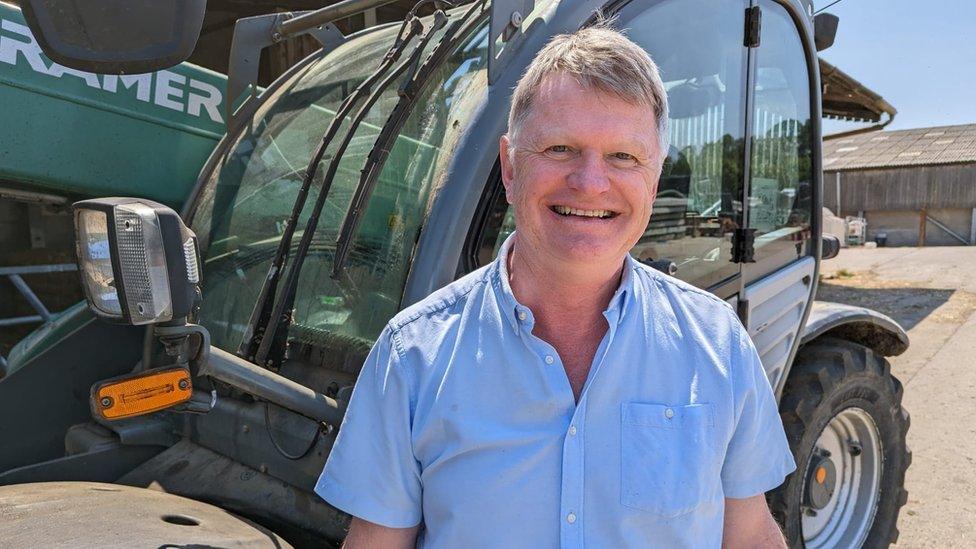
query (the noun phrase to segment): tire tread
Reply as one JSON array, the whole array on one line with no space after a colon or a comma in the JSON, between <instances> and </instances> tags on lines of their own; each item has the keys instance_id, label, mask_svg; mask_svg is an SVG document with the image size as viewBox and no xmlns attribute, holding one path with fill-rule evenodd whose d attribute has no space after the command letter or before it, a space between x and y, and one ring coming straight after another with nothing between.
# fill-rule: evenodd
<instances>
[{"instance_id":1,"label":"tire tread","mask_svg":"<svg viewBox=\"0 0 976 549\"><path fill-rule=\"evenodd\" d=\"M798 470L787 477L783 485L768 494L767 499L771 512L785 529L791 547L803 548L802 534L799 527L801 517L791 517L790 498L787 487L804 466L799 460L798 451L820 405L829 399L833 391L853 377L863 378L891 398L891 418L897 428L901 451L898 470L892 472L899 491L891 517L881 517L887 524L884 532L867 540L864 547L886 547L898 540L897 519L901 508L907 501L907 492L904 488L905 471L911 462L911 452L904 442L910 423L910 415L901 405L904 392L901 382L891 374L890 363L868 347L850 341L834 338L821 338L802 347L798 352L780 401L780 413L790 447L797 459ZM797 504L795 513L800 512ZM812 447L812 441L805 441Z\"/></svg>"}]
</instances>

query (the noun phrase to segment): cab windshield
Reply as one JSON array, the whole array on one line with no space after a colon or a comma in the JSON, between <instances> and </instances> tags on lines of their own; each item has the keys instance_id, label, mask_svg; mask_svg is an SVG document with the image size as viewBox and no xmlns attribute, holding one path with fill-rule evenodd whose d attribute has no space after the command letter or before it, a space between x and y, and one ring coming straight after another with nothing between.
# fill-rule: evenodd
<instances>
[{"instance_id":1,"label":"cab windshield","mask_svg":"<svg viewBox=\"0 0 976 549\"><path fill-rule=\"evenodd\" d=\"M290 338L313 343L338 338L368 348L399 307L411 257L434 189L440 184L453 149L476 108L487 96L488 29L486 17L467 35L459 38L457 46L427 82L395 141L351 245L344 275L338 281L329 277L339 229L371 147L398 100L399 81L386 88L354 134L340 162L299 279ZM231 352L238 348L299 190L305 168L343 99L374 71L393 42L399 26L395 25L352 39L300 71L259 109L250 127L237 140L201 192L191 224L199 239L204 263L203 300L197 320L210 331L213 344ZM317 173L297 226L291 257L322 183L324 167L331 160L331 147ZM449 25L436 33L426 49L434 48ZM340 126L339 137L349 129L349 119ZM454 11L451 18L463 17L463 11Z\"/></svg>"}]
</instances>

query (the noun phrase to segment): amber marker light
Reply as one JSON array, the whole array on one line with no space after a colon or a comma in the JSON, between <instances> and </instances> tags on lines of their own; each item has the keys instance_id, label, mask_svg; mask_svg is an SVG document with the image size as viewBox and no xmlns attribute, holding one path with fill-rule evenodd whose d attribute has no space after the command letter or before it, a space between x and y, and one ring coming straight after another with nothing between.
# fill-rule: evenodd
<instances>
[{"instance_id":1,"label":"amber marker light","mask_svg":"<svg viewBox=\"0 0 976 549\"><path fill-rule=\"evenodd\" d=\"M158 411L188 401L192 393L192 385L189 371L184 368L164 368L121 377L97 383L92 388L91 392L93 413L107 420L116 420Z\"/></svg>"}]
</instances>

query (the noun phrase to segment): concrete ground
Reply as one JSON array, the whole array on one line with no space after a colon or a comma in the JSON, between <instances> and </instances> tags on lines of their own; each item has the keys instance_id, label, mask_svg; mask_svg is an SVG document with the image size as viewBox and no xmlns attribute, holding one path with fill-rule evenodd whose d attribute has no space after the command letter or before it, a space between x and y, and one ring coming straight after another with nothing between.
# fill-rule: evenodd
<instances>
[{"instance_id":1,"label":"concrete ground","mask_svg":"<svg viewBox=\"0 0 976 549\"><path fill-rule=\"evenodd\" d=\"M909 333L911 345L904 355L889 358L893 372L905 385L904 407L912 414L908 443L913 452L913 462L907 473L908 503L901 509L898 548L976 548L976 313L976 247L909 248L843 249L838 257L823 263L818 298L871 307L896 319Z\"/></svg>"}]
</instances>

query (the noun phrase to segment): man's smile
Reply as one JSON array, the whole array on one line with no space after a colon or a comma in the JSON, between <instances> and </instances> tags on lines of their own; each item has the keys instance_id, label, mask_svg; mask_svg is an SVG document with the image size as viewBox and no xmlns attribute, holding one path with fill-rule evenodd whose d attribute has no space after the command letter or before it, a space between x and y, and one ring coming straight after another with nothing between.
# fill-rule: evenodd
<instances>
[{"instance_id":1,"label":"man's smile","mask_svg":"<svg viewBox=\"0 0 976 549\"><path fill-rule=\"evenodd\" d=\"M565 217L578 217L604 219L610 219L615 217L619 214L613 210L599 209L582 209L559 205L554 205L549 207L550 210L559 215Z\"/></svg>"}]
</instances>

